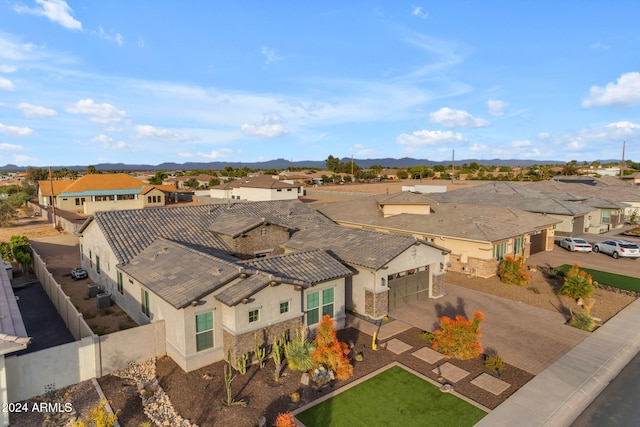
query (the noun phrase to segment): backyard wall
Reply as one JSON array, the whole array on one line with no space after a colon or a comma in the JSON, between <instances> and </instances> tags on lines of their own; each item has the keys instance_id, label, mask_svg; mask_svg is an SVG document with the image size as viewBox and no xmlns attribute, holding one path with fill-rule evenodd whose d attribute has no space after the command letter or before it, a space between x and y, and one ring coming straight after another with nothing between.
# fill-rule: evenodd
<instances>
[{"instance_id":1,"label":"backyard wall","mask_svg":"<svg viewBox=\"0 0 640 427\"><path fill-rule=\"evenodd\" d=\"M6 357L5 362L9 402L17 402L83 381L109 374L114 371L126 368L133 363L140 363L151 358L165 354L164 331L164 322L159 322L101 336L93 335L80 340L43 350L23 355Z\"/></svg>"},{"instance_id":2,"label":"backyard wall","mask_svg":"<svg viewBox=\"0 0 640 427\"><path fill-rule=\"evenodd\" d=\"M33 261L33 269L43 288L73 337L77 340L93 335L92 331L84 319L82 314L74 307L70 300L70 297L66 295L51 273L46 269L46 264L32 247Z\"/></svg>"}]
</instances>

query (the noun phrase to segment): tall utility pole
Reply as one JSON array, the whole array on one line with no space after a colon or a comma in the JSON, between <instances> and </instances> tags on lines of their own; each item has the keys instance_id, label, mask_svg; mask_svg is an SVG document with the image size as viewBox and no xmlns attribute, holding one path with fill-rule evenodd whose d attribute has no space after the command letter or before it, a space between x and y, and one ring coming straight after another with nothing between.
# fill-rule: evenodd
<instances>
[{"instance_id":1,"label":"tall utility pole","mask_svg":"<svg viewBox=\"0 0 640 427\"><path fill-rule=\"evenodd\" d=\"M625 161L624 156L625 158L625 153L626 141L623 141L622 160L621 159L620 172L620 177L623 177L624 175L624 171Z\"/></svg>"},{"instance_id":2,"label":"tall utility pole","mask_svg":"<svg viewBox=\"0 0 640 427\"><path fill-rule=\"evenodd\" d=\"M455 159L454 161L455 155L455 150L452 150L452 169L451 180L453 184L455 172Z\"/></svg>"},{"instance_id":3,"label":"tall utility pole","mask_svg":"<svg viewBox=\"0 0 640 427\"><path fill-rule=\"evenodd\" d=\"M56 228L56 216L55 209L54 192L53 187L52 170L50 165L49 167L49 172L50 192L51 197L52 215L52 219L53 227Z\"/></svg>"}]
</instances>

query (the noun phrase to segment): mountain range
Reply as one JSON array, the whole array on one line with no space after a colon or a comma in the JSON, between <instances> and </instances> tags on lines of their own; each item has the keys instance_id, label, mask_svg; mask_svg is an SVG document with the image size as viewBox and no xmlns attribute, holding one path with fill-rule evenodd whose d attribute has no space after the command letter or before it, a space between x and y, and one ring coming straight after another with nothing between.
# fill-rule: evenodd
<instances>
[{"instance_id":1,"label":"mountain range","mask_svg":"<svg viewBox=\"0 0 640 427\"><path fill-rule=\"evenodd\" d=\"M324 160L291 161L282 158L278 159L260 162L219 161L211 162L189 162L183 163L167 162L156 165L142 164L107 163L94 164L95 169L103 171L138 171L161 170L218 170L228 166L233 168L266 169L286 169L290 167L316 169L324 169L326 165ZM348 163L352 161L360 167L367 168L376 165L390 168L411 167L423 165L428 166L442 165L447 166L451 165L452 161L434 161L426 159L418 159L406 157L401 158L353 159L345 157L340 160L344 163ZM554 165L563 165L567 162L556 160L493 159L461 159L454 162L456 166L475 162L481 165L508 166L512 167L517 166L527 167L535 165L549 164ZM11 164L0 166L0 171L25 171L28 166L19 166ZM64 167L70 170L84 171L88 167L80 165L66 166L52 166L52 169L56 170ZM619 162L619 160L601 160L602 164Z\"/></svg>"}]
</instances>

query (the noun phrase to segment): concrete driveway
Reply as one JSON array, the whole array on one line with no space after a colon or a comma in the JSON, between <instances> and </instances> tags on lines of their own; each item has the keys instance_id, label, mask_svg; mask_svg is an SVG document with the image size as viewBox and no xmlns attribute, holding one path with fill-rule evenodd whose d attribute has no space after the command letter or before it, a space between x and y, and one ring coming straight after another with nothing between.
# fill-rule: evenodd
<instances>
[{"instance_id":1,"label":"concrete driveway","mask_svg":"<svg viewBox=\"0 0 640 427\"><path fill-rule=\"evenodd\" d=\"M485 320L481 323L482 336L480 340L485 350L493 350L503 357L505 362L537 375L589 335L589 333L566 325L566 319L562 314L546 310L465 288L447 284L447 295L441 298L407 305L390 313L391 317L415 327L430 331L436 329L439 323L438 319L443 315L451 317L461 314L468 318L473 316L474 312L479 311L485 313Z\"/></svg>"}]
</instances>

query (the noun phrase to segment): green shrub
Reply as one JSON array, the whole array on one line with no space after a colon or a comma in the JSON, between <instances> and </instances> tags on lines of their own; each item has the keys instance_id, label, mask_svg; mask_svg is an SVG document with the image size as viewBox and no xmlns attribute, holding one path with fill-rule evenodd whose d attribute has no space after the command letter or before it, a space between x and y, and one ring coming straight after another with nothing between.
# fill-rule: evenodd
<instances>
[{"instance_id":1,"label":"green shrub","mask_svg":"<svg viewBox=\"0 0 640 427\"><path fill-rule=\"evenodd\" d=\"M432 333L428 331L422 331L419 335L420 339L428 343L430 343L433 339L433 333Z\"/></svg>"},{"instance_id":2,"label":"green shrub","mask_svg":"<svg viewBox=\"0 0 640 427\"><path fill-rule=\"evenodd\" d=\"M503 360L502 357L496 354L492 354L494 355L488 355L486 358L484 363L486 368L490 370L496 371L498 373L502 372L505 368L505 365Z\"/></svg>"},{"instance_id":3,"label":"green shrub","mask_svg":"<svg viewBox=\"0 0 640 427\"><path fill-rule=\"evenodd\" d=\"M584 313L572 314L571 318L569 321L569 325L577 328L582 330L591 331L595 328L595 322L592 316L587 313L583 312Z\"/></svg>"},{"instance_id":4,"label":"green shrub","mask_svg":"<svg viewBox=\"0 0 640 427\"><path fill-rule=\"evenodd\" d=\"M307 341L304 331L297 332L296 333L296 338L285 344L285 355L289 368L295 371L305 372L311 370L313 367L313 362L311 358L311 355L315 349L313 344L309 341Z\"/></svg>"},{"instance_id":5,"label":"green shrub","mask_svg":"<svg viewBox=\"0 0 640 427\"><path fill-rule=\"evenodd\" d=\"M541 294L541 292L539 288L535 287L528 287L527 289L531 291L535 294Z\"/></svg>"},{"instance_id":6,"label":"green shrub","mask_svg":"<svg viewBox=\"0 0 640 427\"><path fill-rule=\"evenodd\" d=\"M510 256L506 256L499 266L498 276L503 283L523 286L527 284L531 278L530 275L523 271L524 265L524 258L521 256L514 258Z\"/></svg>"},{"instance_id":7,"label":"green shrub","mask_svg":"<svg viewBox=\"0 0 640 427\"><path fill-rule=\"evenodd\" d=\"M558 293L569 296L576 299L581 298L589 298L595 290L591 275L580 269L578 264L576 262L566 274L562 285Z\"/></svg>"}]
</instances>

